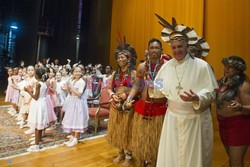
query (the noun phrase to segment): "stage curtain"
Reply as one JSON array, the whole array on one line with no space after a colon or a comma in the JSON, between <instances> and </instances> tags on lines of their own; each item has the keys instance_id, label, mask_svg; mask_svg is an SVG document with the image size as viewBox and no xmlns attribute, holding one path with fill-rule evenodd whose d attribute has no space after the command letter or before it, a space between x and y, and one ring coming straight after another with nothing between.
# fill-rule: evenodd
<instances>
[{"instance_id":1,"label":"stage curtain","mask_svg":"<svg viewBox=\"0 0 250 167\"><path fill-rule=\"evenodd\" d=\"M246 62L249 67L250 65L250 22L249 18L250 14L250 1L248 0L234 1L236 0L205 0L205 9L204 35L205 39L209 42L211 49L209 54L207 58L208 63L212 65L216 74L217 78L223 77L223 66L221 62L223 57L227 57L231 55L236 55L242 57ZM246 72L247 75L250 76L250 72L249 68Z\"/></svg>"},{"instance_id":2,"label":"stage curtain","mask_svg":"<svg viewBox=\"0 0 250 167\"><path fill-rule=\"evenodd\" d=\"M160 33L163 27L158 22L154 13L157 13L170 22L172 17L175 17L178 23L182 23L194 28L199 36L204 37L208 42L211 48L210 52L206 60L213 68L218 79L223 76L223 65L220 63L222 58L232 55L236 55L242 57L250 67L250 41L250 23L249 19L250 13L250 0L244 0L239 1L231 0L174 0L125 0L113 0L111 33L110 50L110 64L116 67L116 63L113 54L117 44L116 40L118 31L125 35L128 43L132 44L136 49L138 56L138 60L144 59L144 52L147 47L148 41L153 37L160 38ZM172 54L169 46L165 43L163 43L164 53ZM250 77L250 70L247 69L246 74Z\"/></svg>"},{"instance_id":3,"label":"stage curtain","mask_svg":"<svg viewBox=\"0 0 250 167\"><path fill-rule=\"evenodd\" d=\"M163 28L158 22L157 17L153 14L157 13L171 23L172 17L176 17L177 23L182 23L189 26L194 28L198 34L198 35L203 36L204 14L204 0L143 0L113 0L112 13L111 37L110 44L110 63L113 67L117 67L116 62L114 56L114 51L118 45L116 41L118 36L118 32L126 36L126 41L134 46L136 49L138 57L138 61L144 59L144 52L147 47L149 40L154 37L160 39L160 33ZM165 43L163 43L164 53L170 54L170 47Z\"/></svg>"}]
</instances>

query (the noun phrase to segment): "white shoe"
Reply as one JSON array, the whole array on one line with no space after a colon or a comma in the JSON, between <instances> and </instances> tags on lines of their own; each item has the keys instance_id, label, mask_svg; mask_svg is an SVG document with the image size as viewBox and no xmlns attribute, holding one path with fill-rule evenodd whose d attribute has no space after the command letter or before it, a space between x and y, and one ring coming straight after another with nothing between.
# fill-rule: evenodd
<instances>
[{"instance_id":1,"label":"white shoe","mask_svg":"<svg viewBox=\"0 0 250 167\"><path fill-rule=\"evenodd\" d=\"M69 136L65 137L69 139L73 137L72 135L68 135Z\"/></svg>"},{"instance_id":2,"label":"white shoe","mask_svg":"<svg viewBox=\"0 0 250 167\"><path fill-rule=\"evenodd\" d=\"M30 129L24 132L26 134L34 134L35 133L34 129Z\"/></svg>"},{"instance_id":3,"label":"white shoe","mask_svg":"<svg viewBox=\"0 0 250 167\"><path fill-rule=\"evenodd\" d=\"M20 114L16 119L17 121L21 121L22 120L23 122L23 118L21 116L20 118Z\"/></svg>"},{"instance_id":4,"label":"white shoe","mask_svg":"<svg viewBox=\"0 0 250 167\"><path fill-rule=\"evenodd\" d=\"M30 142L30 145L34 145L35 144L35 140L34 140Z\"/></svg>"},{"instance_id":5,"label":"white shoe","mask_svg":"<svg viewBox=\"0 0 250 167\"><path fill-rule=\"evenodd\" d=\"M27 150L29 152L39 152L40 150L39 145L34 145L30 146Z\"/></svg>"},{"instance_id":6,"label":"white shoe","mask_svg":"<svg viewBox=\"0 0 250 167\"><path fill-rule=\"evenodd\" d=\"M23 129L27 124L27 123L23 121L20 125L20 127L18 128Z\"/></svg>"},{"instance_id":7,"label":"white shoe","mask_svg":"<svg viewBox=\"0 0 250 167\"><path fill-rule=\"evenodd\" d=\"M35 137L33 137L28 140L30 141L34 141L35 139Z\"/></svg>"},{"instance_id":8,"label":"white shoe","mask_svg":"<svg viewBox=\"0 0 250 167\"><path fill-rule=\"evenodd\" d=\"M12 107L8 109L8 112L11 112L16 110Z\"/></svg>"},{"instance_id":9,"label":"white shoe","mask_svg":"<svg viewBox=\"0 0 250 167\"><path fill-rule=\"evenodd\" d=\"M66 145L70 144L74 138L72 135L69 139L69 141L63 143Z\"/></svg>"},{"instance_id":10,"label":"white shoe","mask_svg":"<svg viewBox=\"0 0 250 167\"><path fill-rule=\"evenodd\" d=\"M11 116L15 116L16 114L15 110L14 112L13 110L10 114Z\"/></svg>"},{"instance_id":11,"label":"white shoe","mask_svg":"<svg viewBox=\"0 0 250 167\"><path fill-rule=\"evenodd\" d=\"M74 146L78 144L78 142L77 138L73 137L73 140L68 144L66 145L69 147L70 147Z\"/></svg>"},{"instance_id":12,"label":"white shoe","mask_svg":"<svg viewBox=\"0 0 250 167\"><path fill-rule=\"evenodd\" d=\"M23 121L20 121L15 124L19 125L23 124Z\"/></svg>"},{"instance_id":13,"label":"white shoe","mask_svg":"<svg viewBox=\"0 0 250 167\"><path fill-rule=\"evenodd\" d=\"M56 127L53 125L48 128L45 130L54 130Z\"/></svg>"},{"instance_id":14,"label":"white shoe","mask_svg":"<svg viewBox=\"0 0 250 167\"><path fill-rule=\"evenodd\" d=\"M24 128L29 127L27 122L23 127Z\"/></svg>"},{"instance_id":15,"label":"white shoe","mask_svg":"<svg viewBox=\"0 0 250 167\"><path fill-rule=\"evenodd\" d=\"M16 114L12 115L18 117L19 114L18 113L14 113Z\"/></svg>"}]
</instances>

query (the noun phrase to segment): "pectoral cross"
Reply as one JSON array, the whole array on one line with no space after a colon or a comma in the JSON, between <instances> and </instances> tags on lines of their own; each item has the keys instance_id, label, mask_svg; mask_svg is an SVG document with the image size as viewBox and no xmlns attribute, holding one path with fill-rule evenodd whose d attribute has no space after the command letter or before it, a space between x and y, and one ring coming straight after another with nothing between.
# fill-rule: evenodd
<instances>
[{"instance_id":1,"label":"pectoral cross","mask_svg":"<svg viewBox=\"0 0 250 167\"><path fill-rule=\"evenodd\" d=\"M180 94L180 91L184 88L180 86L182 85L180 83L179 81L178 86L176 86L176 90L178 90L178 94Z\"/></svg>"}]
</instances>

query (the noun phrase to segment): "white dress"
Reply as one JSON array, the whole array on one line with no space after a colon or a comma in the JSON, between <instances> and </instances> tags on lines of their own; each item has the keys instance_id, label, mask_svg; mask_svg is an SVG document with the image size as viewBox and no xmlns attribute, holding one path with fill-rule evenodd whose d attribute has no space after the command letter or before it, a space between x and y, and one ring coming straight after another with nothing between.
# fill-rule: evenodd
<instances>
[{"instance_id":1,"label":"white dress","mask_svg":"<svg viewBox=\"0 0 250 167\"><path fill-rule=\"evenodd\" d=\"M62 88L65 83L64 81L59 81L61 82L56 82L56 86L57 100L57 107L62 107L65 101L67 94L63 89L62 91Z\"/></svg>"},{"instance_id":2,"label":"white dress","mask_svg":"<svg viewBox=\"0 0 250 167\"><path fill-rule=\"evenodd\" d=\"M30 94L25 91L24 92L24 87L34 86L37 81L36 80L33 76L32 78L27 78L24 80L23 81L22 85L19 86L21 86L20 89L21 89L20 91L20 95L21 95L23 99L22 98L23 102L23 106L22 104L20 108L20 113L23 114L27 114L29 113L30 103L32 98L31 98Z\"/></svg>"},{"instance_id":3,"label":"white dress","mask_svg":"<svg viewBox=\"0 0 250 167\"><path fill-rule=\"evenodd\" d=\"M89 117L88 110L86 103L86 98L85 100L85 104L81 98L72 93L73 94L68 94L68 95L63 106L62 110L65 111L65 115L63 120L62 123L64 131L69 133L70 132L74 131L75 132L80 132L82 133L86 131L87 130ZM84 88L86 83L85 83L83 79L78 79L80 80L70 80L70 84L74 87L74 89L81 93L83 93Z\"/></svg>"},{"instance_id":4,"label":"white dress","mask_svg":"<svg viewBox=\"0 0 250 167\"><path fill-rule=\"evenodd\" d=\"M31 101L29 110L30 110L28 118L28 126L33 129L43 130L44 129L48 126L49 120L48 122L48 117L46 101L46 93L47 87L45 83L40 81L41 88L40 86L40 92L39 96L37 100L33 99Z\"/></svg>"},{"instance_id":5,"label":"white dress","mask_svg":"<svg viewBox=\"0 0 250 167\"><path fill-rule=\"evenodd\" d=\"M210 66L203 60L196 58L192 58L187 54L183 61L179 62L173 59L163 65L155 79L155 84L159 89L155 89L154 96L159 96L159 94L163 95L168 98L168 107L164 122L159 146L157 163L157 167L211 167L213 140L213 131L211 115L209 106L215 97L214 89L218 88L216 80ZM200 102L184 102L179 96L177 87L179 82L182 89L180 92L181 95L185 91L189 92L190 89L199 96Z\"/></svg>"}]
</instances>

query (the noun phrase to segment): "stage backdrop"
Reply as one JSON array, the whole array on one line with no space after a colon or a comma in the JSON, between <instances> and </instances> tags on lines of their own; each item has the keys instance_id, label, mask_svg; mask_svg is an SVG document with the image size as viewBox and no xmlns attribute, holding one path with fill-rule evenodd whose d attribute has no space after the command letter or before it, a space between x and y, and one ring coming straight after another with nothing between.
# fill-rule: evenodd
<instances>
[{"instance_id":1,"label":"stage backdrop","mask_svg":"<svg viewBox=\"0 0 250 167\"><path fill-rule=\"evenodd\" d=\"M208 42L210 44L211 50L206 60L212 65L215 71L217 78L221 77L223 74L223 66L221 63L221 59L230 55L237 55L242 57L250 67L250 49L248 49L250 39L250 23L249 19L250 11L250 0L241 0L240 3L233 0L174 0L126 0L113 0L111 33L110 48L110 64L117 68L113 53L117 45L116 39L118 32L126 36L126 40L135 47L138 55L138 61L144 58L144 52L147 47L149 40L154 37L160 39L160 33L163 28L158 22L157 17L153 14L157 13L171 23L171 18L175 17L178 23L184 24L194 28L199 36L204 37ZM163 43L164 53L172 54L169 46L165 43ZM247 75L250 76L250 70L247 70Z\"/></svg>"}]
</instances>

